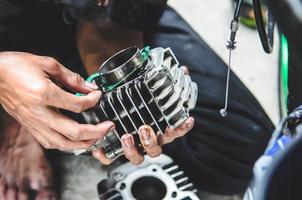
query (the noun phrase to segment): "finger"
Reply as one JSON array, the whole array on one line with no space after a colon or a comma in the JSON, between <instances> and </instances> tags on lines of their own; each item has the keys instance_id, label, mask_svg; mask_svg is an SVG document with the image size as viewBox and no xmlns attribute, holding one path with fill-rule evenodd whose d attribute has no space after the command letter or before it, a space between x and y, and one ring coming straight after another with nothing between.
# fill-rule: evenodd
<instances>
[{"instance_id":1,"label":"finger","mask_svg":"<svg viewBox=\"0 0 302 200\"><path fill-rule=\"evenodd\" d=\"M17 192L15 187L13 186L12 186L8 188L6 192L5 197L4 199L11 200L17 200Z\"/></svg>"},{"instance_id":2,"label":"finger","mask_svg":"<svg viewBox=\"0 0 302 200\"><path fill-rule=\"evenodd\" d=\"M91 147L94 144L95 140L74 141L72 141L65 137L59 133L53 130L45 128L45 131L42 133L39 132L38 134L34 133L34 137L36 137L37 141L46 149L57 149L63 151L72 151L82 149L87 149ZM44 139L40 139L41 136ZM40 135L40 137L39 136L36 135Z\"/></svg>"},{"instance_id":3,"label":"finger","mask_svg":"<svg viewBox=\"0 0 302 200\"><path fill-rule=\"evenodd\" d=\"M137 165L143 162L144 158L143 155L141 155L135 146L135 144L133 136L130 134L124 134L121 139L122 146L126 157L130 162Z\"/></svg>"},{"instance_id":4,"label":"finger","mask_svg":"<svg viewBox=\"0 0 302 200\"><path fill-rule=\"evenodd\" d=\"M180 127L173 129L172 129L169 127L168 126L164 134L160 135L158 135L158 139L160 144L162 145L173 142L175 139L183 136L189 132L194 126L194 119L193 117L189 117Z\"/></svg>"},{"instance_id":5,"label":"finger","mask_svg":"<svg viewBox=\"0 0 302 200\"><path fill-rule=\"evenodd\" d=\"M183 70L185 75L189 75L189 70L187 66L181 66L180 68Z\"/></svg>"},{"instance_id":6,"label":"finger","mask_svg":"<svg viewBox=\"0 0 302 200\"><path fill-rule=\"evenodd\" d=\"M31 188L32 189L38 191L38 190L42 190L46 188L52 188L53 184L53 174L49 164L45 158L43 158L36 161L38 166L39 167L34 167L29 169L29 172L27 172L29 176L29 184Z\"/></svg>"},{"instance_id":7,"label":"finger","mask_svg":"<svg viewBox=\"0 0 302 200\"><path fill-rule=\"evenodd\" d=\"M28 200L28 196L26 192L24 191L19 191L18 194L18 200Z\"/></svg>"},{"instance_id":8,"label":"finger","mask_svg":"<svg viewBox=\"0 0 302 200\"><path fill-rule=\"evenodd\" d=\"M73 90L77 92L85 93L85 94L90 92L98 88L95 84L86 83L82 77L80 75L69 70L54 59L49 57L45 57L43 56L41 57L40 58L40 62L43 68L47 74L60 83L66 87Z\"/></svg>"},{"instance_id":9,"label":"finger","mask_svg":"<svg viewBox=\"0 0 302 200\"><path fill-rule=\"evenodd\" d=\"M50 127L63 135L73 141L90 140L95 140L103 138L107 133L111 131L115 128L114 123L110 121L106 121L96 125L86 124L80 124L77 122L60 113L59 113L54 110L50 110L49 113L50 111L51 116L49 120L50 122Z\"/></svg>"},{"instance_id":10,"label":"finger","mask_svg":"<svg viewBox=\"0 0 302 200\"><path fill-rule=\"evenodd\" d=\"M147 154L151 157L156 157L160 155L162 151L162 148L158 144L156 135L151 127L147 125L144 125L139 128L139 134L140 140Z\"/></svg>"},{"instance_id":11,"label":"finger","mask_svg":"<svg viewBox=\"0 0 302 200\"><path fill-rule=\"evenodd\" d=\"M112 162L112 160L108 159L104 153L105 152L101 149L99 149L92 152L93 157L100 161L102 164L107 165L111 164Z\"/></svg>"},{"instance_id":12,"label":"finger","mask_svg":"<svg viewBox=\"0 0 302 200\"><path fill-rule=\"evenodd\" d=\"M18 200L26 200L28 199L29 183L28 178L27 178L23 176L23 178L21 178L17 185L18 190L17 194L18 198ZM22 174L27 173L27 169L23 169L24 171L23 170Z\"/></svg>"},{"instance_id":13,"label":"finger","mask_svg":"<svg viewBox=\"0 0 302 200\"><path fill-rule=\"evenodd\" d=\"M39 190L37 193L35 200L54 200L58 199L56 194L53 190L47 189L43 190Z\"/></svg>"},{"instance_id":14,"label":"finger","mask_svg":"<svg viewBox=\"0 0 302 200\"><path fill-rule=\"evenodd\" d=\"M5 181L3 177L0 175L0 199L4 199L5 195L5 193L7 186Z\"/></svg>"},{"instance_id":15,"label":"finger","mask_svg":"<svg viewBox=\"0 0 302 200\"><path fill-rule=\"evenodd\" d=\"M95 106L101 98L102 92L98 90L96 90L84 96L77 96L68 92L65 91L53 83L52 82L49 86L49 92L46 93L44 100L46 105L47 105L71 111L77 113L83 112L84 111Z\"/></svg>"}]
</instances>

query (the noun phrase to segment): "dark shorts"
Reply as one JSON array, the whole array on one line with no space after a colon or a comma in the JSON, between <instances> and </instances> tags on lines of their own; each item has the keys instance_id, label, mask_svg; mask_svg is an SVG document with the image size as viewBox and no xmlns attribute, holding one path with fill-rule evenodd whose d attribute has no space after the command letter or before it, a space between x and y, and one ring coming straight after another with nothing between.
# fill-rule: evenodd
<instances>
[{"instance_id":1,"label":"dark shorts","mask_svg":"<svg viewBox=\"0 0 302 200\"><path fill-rule=\"evenodd\" d=\"M263 151L273 130L273 125L257 101L237 77L232 72L230 83L229 109L227 117L221 117L219 111L224 104L225 82L227 71L227 66L186 22L171 8L166 8L158 24L143 28L145 36L145 44L154 47L170 47L176 55L180 63L189 67L192 78L198 85L199 91L196 109L192 113L196 122L194 129L185 136L164 147L164 152L173 157L176 161L194 181L196 188L219 194L234 194L243 193L251 177L253 164ZM65 66L69 66L74 71L84 73L74 42L74 27L65 25L58 10L53 7L41 5L45 9L20 13L23 18L19 18L13 23L21 25L26 23L24 15L32 19L23 29L27 30L31 29L35 32L21 37L17 35L9 39L13 42L7 43L7 47L2 45L0 49L5 50L24 50L49 56L56 55ZM27 47L33 44L37 45L32 50Z\"/></svg>"}]
</instances>

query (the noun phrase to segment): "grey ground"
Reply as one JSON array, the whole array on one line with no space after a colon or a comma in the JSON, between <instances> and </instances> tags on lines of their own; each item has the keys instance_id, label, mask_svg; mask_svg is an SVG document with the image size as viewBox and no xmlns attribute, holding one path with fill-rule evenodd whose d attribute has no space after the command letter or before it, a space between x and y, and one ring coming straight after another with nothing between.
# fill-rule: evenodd
<instances>
[{"instance_id":1,"label":"grey ground","mask_svg":"<svg viewBox=\"0 0 302 200\"><path fill-rule=\"evenodd\" d=\"M277 47L272 55L265 54L260 45L261 45L256 31L241 26L238 35L238 47L233 54L233 70L254 94L275 124L279 119L278 105L277 80L278 60L277 62L278 52ZM232 15L232 10L230 1L214 0L172 0L168 3L177 10L184 18L209 44L227 63L228 53L225 46L229 33L229 26ZM97 195L96 186L99 181L106 176L106 172L98 162L91 158L84 156L77 157L71 156L63 156L63 164L64 170L61 178L63 183L62 200L97 200ZM231 199L233 200L238 198L217 196L210 199L213 200L227 200Z\"/></svg>"}]
</instances>

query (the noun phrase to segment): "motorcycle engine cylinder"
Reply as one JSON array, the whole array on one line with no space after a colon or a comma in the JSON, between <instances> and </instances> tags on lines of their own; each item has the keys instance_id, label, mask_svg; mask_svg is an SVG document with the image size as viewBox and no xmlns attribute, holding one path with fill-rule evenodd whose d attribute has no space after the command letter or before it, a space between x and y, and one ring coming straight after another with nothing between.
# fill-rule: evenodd
<instances>
[{"instance_id":1,"label":"motorcycle engine cylinder","mask_svg":"<svg viewBox=\"0 0 302 200\"><path fill-rule=\"evenodd\" d=\"M115 122L115 129L107 134L104 138L99 139L89 150L99 149L103 149L108 159L113 159L123 154L120 139L123 134L128 133L133 135L139 149L141 146L138 134L138 130L140 126L146 124L151 126L156 133L164 134L166 127L175 128L182 124L189 116L189 111L195 107L198 89L196 83L192 82L190 76L184 73L171 49L155 48L151 50L148 48L140 49L136 47L130 47L119 52L103 63L99 69L98 74L94 80L99 87L103 92L103 96L95 107L82 113L86 122L90 124L97 124L107 120Z\"/></svg>"}]
</instances>

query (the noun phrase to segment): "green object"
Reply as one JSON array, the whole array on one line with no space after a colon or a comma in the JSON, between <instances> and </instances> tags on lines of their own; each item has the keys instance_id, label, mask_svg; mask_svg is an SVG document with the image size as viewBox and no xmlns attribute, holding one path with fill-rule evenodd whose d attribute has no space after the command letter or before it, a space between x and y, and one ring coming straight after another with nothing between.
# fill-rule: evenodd
<instances>
[{"instance_id":1,"label":"green object","mask_svg":"<svg viewBox=\"0 0 302 200\"><path fill-rule=\"evenodd\" d=\"M256 23L255 19L248 18L244 17L241 16L240 18L240 22L244 25L250 28L256 28Z\"/></svg>"},{"instance_id":2,"label":"green object","mask_svg":"<svg viewBox=\"0 0 302 200\"><path fill-rule=\"evenodd\" d=\"M136 69L132 71L126 76L121 80L114 84L107 86L104 82L104 86L105 92L111 91L118 87L123 81L133 74L137 69ZM143 63L148 59L150 51L150 46L145 46L141 51L141 62ZM93 74L86 79L86 81L91 83L97 78L103 75L100 73L96 73L94 74ZM84 96L84 94L78 93L76 93L76 96Z\"/></svg>"},{"instance_id":3,"label":"green object","mask_svg":"<svg viewBox=\"0 0 302 200\"><path fill-rule=\"evenodd\" d=\"M132 71L126 76L121 80L118 82L114 84L108 86L106 85L105 84L104 88L106 92L109 91L111 91L118 87L121 83L123 83L125 79L126 79L134 73L137 69L137 68ZM150 51L150 46L148 46L144 47L141 51L141 63L143 63L148 59Z\"/></svg>"},{"instance_id":4,"label":"green object","mask_svg":"<svg viewBox=\"0 0 302 200\"><path fill-rule=\"evenodd\" d=\"M279 81L279 95L280 107L280 111L281 117L282 117L288 114L287 113L288 109L287 110L288 96L289 93L288 88L288 78L289 60L289 56L288 43L286 38L282 33L281 38L280 58Z\"/></svg>"},{"instance_id":5,"label":"green object","mask_svg":"<svg viewBox=\"0 0 302 200\"><path fill-rule=\"evenodd\" d=\"M142 62L144 62L148 59L150 51L151 51L150 48L150 46L148 46L144 47L141 51L142 58Z\"/></svg>"},{"instance_id":6,"label":"green object","mask_svg":"<svg viewBox=\"0 0 302 200\"><path fill-rule=\"evenodd\" d=\"M98 77L102 75L99 73L95 73L91 75L86 79L86 81L91 83Z\"/></svg>"},{"instance_id":7,"label":"green object","mask_svg":"<svg viewBox=\"0 0 302 200\"><path fill-rule=\"evenodd\" d=\"M100 73L95 73L91 75L86 79L87 82L92 83L95 79L101 75ZM85 96L85 95L80 93L76 93L76 96Z\"/></svg>"}]
</instances>

